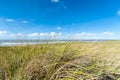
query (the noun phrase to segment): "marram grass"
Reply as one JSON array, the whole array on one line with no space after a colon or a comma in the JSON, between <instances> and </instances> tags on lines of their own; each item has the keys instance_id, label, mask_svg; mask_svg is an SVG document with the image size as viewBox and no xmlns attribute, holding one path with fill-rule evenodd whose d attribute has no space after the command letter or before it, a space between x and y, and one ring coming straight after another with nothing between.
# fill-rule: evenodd
<instances>
[{"instance_id":1,"label":"marram grass","mask_svg":"<svg viewBox=\"0 0 120 80\"><path fill-rule=\"evenodd\" d=\"M120 41L105 41L103 42L76 42L60 43L48 44L34 45L18 46L4 47L0 47L0 80L120 80Z\"/></svg>"}]
</instances>

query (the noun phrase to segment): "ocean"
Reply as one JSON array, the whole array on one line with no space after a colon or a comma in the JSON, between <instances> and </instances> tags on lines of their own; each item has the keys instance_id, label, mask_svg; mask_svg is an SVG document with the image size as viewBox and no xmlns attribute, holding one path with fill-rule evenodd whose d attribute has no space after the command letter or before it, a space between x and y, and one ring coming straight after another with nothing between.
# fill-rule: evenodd
<instances>
[{"instance_id":1,"label":"ocean","mask_svg":"<svg viewBox=\"0 0 120 80\"><path fill-rule=\"evenodd\" d=\"M76 42L95 42L108 41L106 40L102 40L104 39L99 40L93 39L89 39L85 40L0 40L0 46L13 46L24 45L28 45L29 44L30 45L35 44L39 44L52 43L58 43L71 42L69 41Z\"/></svg>"}]
</instances>

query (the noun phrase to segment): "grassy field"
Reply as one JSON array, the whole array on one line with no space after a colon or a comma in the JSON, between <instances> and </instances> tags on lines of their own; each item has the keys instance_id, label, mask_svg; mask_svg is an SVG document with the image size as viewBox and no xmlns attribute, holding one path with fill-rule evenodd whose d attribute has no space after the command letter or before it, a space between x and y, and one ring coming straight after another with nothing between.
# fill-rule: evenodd
<instances>
[{"instance_id":1,"label":"grassy field","mask_svg":"<svg viewBox=\"0 0 120 80\"><path fill-rule=\"evenodd\" d=\"M62 43L48 44L34 45L18 46L4 47L0 47L0 80L120 80L120 41L105 41L103 42L72 42Z\"/></svg>"}]
</instances>

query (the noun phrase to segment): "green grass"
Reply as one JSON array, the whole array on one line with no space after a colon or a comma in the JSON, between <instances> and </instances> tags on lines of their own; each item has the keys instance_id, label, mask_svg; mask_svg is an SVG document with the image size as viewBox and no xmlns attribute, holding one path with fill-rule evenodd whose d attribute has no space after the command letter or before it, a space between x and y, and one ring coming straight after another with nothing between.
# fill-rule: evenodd
<instances>
[{"instance_id":1,"label":"green grass","mask_svg":"<svg viewBox=\"0 0 120 80\"><path fill-rule=\"evenodd\" d=\"M34 45L18 46L4 47L0 47L0 80L120 80L120 41L106 41L104 42L74 42L62 43L48 44Z\"/></svg>"}]
</instances>

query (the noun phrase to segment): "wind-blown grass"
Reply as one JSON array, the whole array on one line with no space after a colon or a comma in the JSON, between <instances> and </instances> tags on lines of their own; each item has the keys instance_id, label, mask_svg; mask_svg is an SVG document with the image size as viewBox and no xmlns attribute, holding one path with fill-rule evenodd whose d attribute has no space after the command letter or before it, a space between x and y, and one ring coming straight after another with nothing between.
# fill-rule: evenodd
<instances>
[{"instance_id":1,"label":"wind-blown grass","mask_svg":"<svg viewBox=\"0 0 120 80\"><path fill-rule=\"evenodd\" d=\"M0 47L0 79L3 80L119 80L120 76L120 42L118 41L107 41L103 42L74 42L60 43L48 44L34 45L18 46L4 47Z\"/></svg>"}]
</instances>

